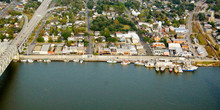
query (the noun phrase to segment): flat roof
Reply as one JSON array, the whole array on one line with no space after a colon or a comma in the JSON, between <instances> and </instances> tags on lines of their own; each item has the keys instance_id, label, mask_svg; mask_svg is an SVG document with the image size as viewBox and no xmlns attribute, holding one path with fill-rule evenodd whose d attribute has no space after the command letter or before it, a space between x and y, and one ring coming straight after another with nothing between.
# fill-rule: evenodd
<instances>
[{"instance_id":1,"label":"flat roof","mask_svg":"<svg viewBox=\"0 0 220 110\"><path fill-rule=\"evenodd\" d=\"M50 44L45 44L47 45L43 45L41 49L41 51L48 51L50 46Z\"/></svg>"},{"instance_id":2,"label":"flat roof","mask_svg":"<svg viewBox=\"0 0 220 110\"><path fill-rule=\"evenodd\" d=\"M40 51L42 46L35 46L34 50L32 51Z\"/></svg>"}]
</instances>

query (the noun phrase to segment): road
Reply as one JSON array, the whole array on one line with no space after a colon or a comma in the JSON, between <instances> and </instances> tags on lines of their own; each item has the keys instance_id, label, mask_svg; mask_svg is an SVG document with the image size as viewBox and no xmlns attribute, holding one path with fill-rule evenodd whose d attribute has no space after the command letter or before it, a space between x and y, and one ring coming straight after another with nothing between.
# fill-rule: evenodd
<instances>
[{"instance_id":1,"label":"road","mask_svg":"<svg viewBox=\"0 0 220 110\"><path fill-rule=\"evenodd\" d=\"M47 9L51 1L52 0L44 0L35 12L32 18L28 23L27 25L23 27L19 34L16 38L16 39L13 40L11 44L15 44L16 45L20 48L22 46L26 43L26 41L32 32L41 20L46 14L47 13ZM21 49L18 51L20 52L23 50Z\"/></svg>"},{"instance_id":2,"label":"road","mask_svg":"<svg viewBox=\"0 0 220 110\"><path fill-rule=\"evenodd\" d=\"M13 0L15 1L11 1L11 3L3 10L2 11L0 14L0 18L2 18L7 12L8 11L10 10L8 9L13 9L20 3L16 1L18 0Z\"/></svg>"},{"instance_id":3,"label":"road","mask_svg":"<svg viewBox=\"0 0 220 110\"><path fill-rule=\"evenodd\" d=\"M49 17L49 14L46 14L46 18L45 16L44 20L42 20L42 23L37 31L36 33L35 31L35 35L32 41L28 47L28 48L25 54L30 54L34 48L36 44L36 42L35 42L38 36L39 36L40 31L40 29L41 31L44 26L48 17ZM55 1L57 0L54 0L50 6L50 9L54 8L55 4Z\"/></svg>"},{"instance_id":4,"label":"road","mask_svg":"<svg viewBox=\"0 0 220 110\"><path fill-rule=\"evenodd\" d=\"M90 11L87 6L87 4L88 0L86 0L86 4L85 2L86 7L86 11L87 21L86 20L87 24L87 32L89 33L88 37L89 43L87 47L87 53L89 54L93 54L93 46L92 39L90 35L90 25L91 27L90 22L90 16L89 15Z\"/></svg>"},{"instance_id":5,"label":"road","mask_svg":"<svg viewBox=\"0 0 220 110\"><path fill-rule=\"evenodd\" d=\"M153 55L151 49L150 44L145 42L143 38L143 35L141 34L139 34L140 41L143 47L144 47L144 51L145 50L147 55ZM128 15L128 19L134 23L131 17L131 13L126 7L125 9L125 13ZM139 26L138 28L140 28Z\"/></svg>"}]
</instances>

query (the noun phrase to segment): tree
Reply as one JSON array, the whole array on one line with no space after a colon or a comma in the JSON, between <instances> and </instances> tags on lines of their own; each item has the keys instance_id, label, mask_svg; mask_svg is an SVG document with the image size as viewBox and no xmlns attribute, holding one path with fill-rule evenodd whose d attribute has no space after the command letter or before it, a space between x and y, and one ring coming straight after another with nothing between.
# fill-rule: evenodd
<instances>
[{"instance_id":1,"label":"tree","mask_svg":"<svg viewBox=\"0 0 220 110\"><path fill-rule=\"evenodd\" d=\"M108 37L107 40L109 42L116 42L117 40L117 38L115 37Z\"/></svg>"},{"instance_id":2,"label":"tree","mask_svg":"<svg viewBox=\"0 0 220 110\"><path fill-rule=\"evenodd\" d=\"M50 36L48 42L51 43L53 42L52 36L51 38Z\"/></svg>"},{"instance_id":3,"label":"tree","mask_svg":"<svg viewBox=\"0 0 220 110\"><path fill-rule=\"evenodd\" d=\"M67 40L67 38L71 36L71 33L67 31L63 31L62 34L61 34L64 39Z\"/></svg>"},{"instance_id":4,"label":"tree","mask_svg":"<svg viewBox=\"0 0 220 110\"><path fill-rule=\"evenodd\" d=\"M68 41L67 44L67 46L71 46L72 42L73 41Z\"/></svg>"},{"instance_id":5,"label":"tree","mask_svg":"<svg viewBox=\"0 0 220 110\"><path fill-rule=\"evenodd\" d=\"M41 29L43 30L40 30L39 36L43 36L45 32L45 30Z\"/></svg>"},{"instance_id":6,"label":"tree","mask_svg":"<svg viewBox=\"0 0 220 110\"><path fill-rule=\"evenodd\" d=\"M89 0L87 4L87 7L90 9L92 9L94 5L94 4L93 0Z\"/></svg>"},{"instance_id":7,"label":"tree","mask_svg":"<svg viewBox=\"0 0 220 110\"><path fill-rule=\"evenodd\" d=\"M204 21L206 18L204 13L199 13L198 16L200 21Z\"/></svg>"},{"instance_id":8,"label":"tree","mask_svg":"<svg viewBox=\"0 0 220 110\"><path fill-rule=\"evenodd\" d=\"M115 23L116 25L120 23L119 22L117 19L114 21L114 25Z\"/></svg>"},{"instance_id":9,"label":"tree","mask_svg":"<svg viewBox=\"0 0 220 110\"><path fill-rule=\"evenodd\" d=\"M61 37L58 37L57 41L55 41L59 43L62 42Z\"/></svg>"},{"instance_id":10,"label":"tree","mask_svg":"<svg viewBox=\"0 0 220 110\"><path fill-rule=\"evenodd\" d=\"M41 36L40 35L37 39L37 42L44 42L44 38Z\"/></svg>"},{"instance_id":11,"label":"tree","mask_svg":"<svg viewBox=\"0 0 220 110\"><path fill-rule=\"evenodd\" d=\"M102 42L102 38L100 37L96 39L98 43L99 42Z\"/></svg>"},{"instance_id":12,"label":"tree","mask_svg":"<svg viewBox=\"0 0 220 110\"><path fill-rule=\"evenodd\" d=\"M180 19L179 22L181 24L185 24L185 20L184 19Z\"/></svg>"}]
</instances>

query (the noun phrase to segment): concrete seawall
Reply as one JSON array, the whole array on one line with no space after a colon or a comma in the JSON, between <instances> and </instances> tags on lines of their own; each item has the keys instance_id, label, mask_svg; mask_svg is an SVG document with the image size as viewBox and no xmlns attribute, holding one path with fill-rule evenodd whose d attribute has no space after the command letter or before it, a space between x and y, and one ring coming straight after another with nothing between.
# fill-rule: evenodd
<instances>
[{"instance_id":1,"label":"concrete seawall","mask_svg":"<svg viewBox=\"0 0 220 110\"><path fill-rule=\"evenodd\" d=\"M174 57L158 56L104 56L88 55L19 55L20 59L31 59L35 60L42 59L49 59L53 61L59 61L70 60L70 61L74 59L83 59L85 61L106 61L112 59L119 61L128 60L134 61L137 60L143 60L145 61L153 59L162 58L168 59L171 60L179 60L184 58L182 57ZM196 59L190 59L191 61L198 62L219 62L218 60Z\"/></svg>"}]
</instances>

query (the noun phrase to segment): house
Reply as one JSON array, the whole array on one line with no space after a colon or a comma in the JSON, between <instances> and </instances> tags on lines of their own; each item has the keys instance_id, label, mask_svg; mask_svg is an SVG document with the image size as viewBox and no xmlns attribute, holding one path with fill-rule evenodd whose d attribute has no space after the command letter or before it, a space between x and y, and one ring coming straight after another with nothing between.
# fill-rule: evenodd
<instances>
[{"instance_id":1,"label":"house","mask_svg":"<svg viewBox=\"0 0 220 110\"><path fill-rule=\"evenodd\" d=\"M170 49L171 53L177 56L180 56L183 51L180 44L178 43L168 43L169 51Z\"/></svg>"},{"instance_id":2,"label":"house","mask_svg":"<svg viewBox=\"0 0 220 110\"><path fill-rule=\"evenodd\" d=\"M100 31L95 31L94 35L95 33L95 36L99 36L100 35Z\"/></svg>"},{"instance_id":3,"label":"house","mask_svg":"<svg viewBox=\"0 0 220 110\"><path fill-rule=\"evenodd\" d=\"M50 44L44 44L41 49L40 52L40 54L48 54L48 51L50 47Z\"/></svg>"},{"instance_id":4,"label":"house","mask_svg":"<svg viewBox=\"0 0 220 110\"><path fill-rule=\"evenodd\" d=\"M44 35L43 38L45 42L48 42L49 40L49 35Z\"/></svg>"},{"instance_id":5,"label":"house","mask_svg":"<svg viewBox=\"0 0 220 110\"><path fill-rule=\"evenodd\" d=\"M86 21L78 21L80 20L76 21L75 22L74 24L78 26L80 26L86 23L84 22Z\"/></svg>"},{"instance_id":6,"label":"house","mask_svg":"<svg viewBox=\"0 0 220 110\"><path fill-rule=\"evenodd\" d=\"M141 15L141 13L132 9L132 15L137 17L140 13Z\"/></svg>"},{"instance_id":7,"label":"house","mask_svg":"<svg viewBox=\"0 0 220 110\"><path fill-rule=\"evenodd\" d=\"M186 39L172 39L173 43L185 44L186 43Z\"/></svg>"},{"instance_id":8,"label":"house","mask_svg":"<svg viewBox=\"0 0 220 110\"><path fill-rule=\"evenodd\" d=\"M155 42L153 43L152 44L152 45L155 49L157 47L162 48L166 48L164 43L159 42Z\"/></svg>"},{"instance_id":9,"label":"house","mask_svg":"<svg viewBox=\"0 0 220 110\"><path fill-rule=\"evenodd\" d=\"M32 52L34 53L32 54L40 54L40 53L42 46L35 46Z\"/></svg>"},{"instance_id":10,"label":"house","mask_svg":"<svg viewBox=\"0 0 220 110\"><path fill-rule=\"evenodd\" d=\"M187 33L189 31L187 29L181 28L175 28L175 32L178 33Z\"/></svg>"}]
</instances>

